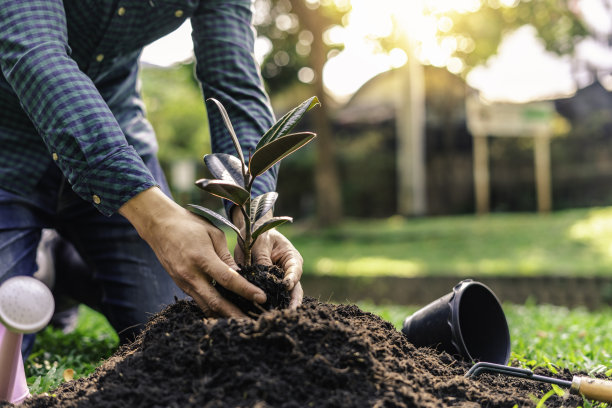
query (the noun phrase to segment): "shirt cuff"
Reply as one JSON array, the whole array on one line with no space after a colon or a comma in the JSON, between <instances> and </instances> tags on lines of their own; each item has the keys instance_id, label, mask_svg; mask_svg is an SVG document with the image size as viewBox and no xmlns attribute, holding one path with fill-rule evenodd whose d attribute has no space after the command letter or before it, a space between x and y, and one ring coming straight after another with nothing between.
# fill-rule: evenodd
<instances>
[{"instance_id":1,"label":"shirt cuff","mask_svg":"<svg viewBox=\"0 0 612 408\"><path fill-rule=\"evenodd\" d=\"M126 146L103 159L98 166L88 171L77 180L71 188L83 199L90 202L104 215L110 216L117 212L120 207L137 194L152 187L159 185L155 180L151 173L132 146Z\"/></svg>"}]
</instances>

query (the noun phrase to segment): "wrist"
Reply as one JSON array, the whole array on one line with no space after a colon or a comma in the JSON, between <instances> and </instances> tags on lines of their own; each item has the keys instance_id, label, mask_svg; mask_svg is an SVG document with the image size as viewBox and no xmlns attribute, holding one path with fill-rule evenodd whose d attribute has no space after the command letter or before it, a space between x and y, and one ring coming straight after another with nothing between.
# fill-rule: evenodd
<instances>
[{"instance_id":1,"label":"wrist","mask_svg":"<svg viewBox=\"0 0 612 408\"><path fill-rule=\"evenodd\" d=\"M152 187L137 194L120 207L118 212L127 219L135 228L141 237L148 241L148 237L153 230L168 217L170 217L177 211L181 211L184 209L167 196L157 187Z\"/></svg>"}]
</instances>

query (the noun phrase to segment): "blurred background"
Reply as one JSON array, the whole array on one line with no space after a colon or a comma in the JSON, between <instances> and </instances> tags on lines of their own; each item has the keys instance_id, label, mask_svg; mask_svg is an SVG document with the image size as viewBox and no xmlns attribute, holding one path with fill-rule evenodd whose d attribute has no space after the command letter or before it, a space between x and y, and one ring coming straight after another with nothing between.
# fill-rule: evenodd
<instances>
[{"instance_id":1,"label":"blurred background","mask_svg":"<svg viewBox=\"0 0 612 408\"><path fill-rule=\"evenodd\" d=\"M607 0L255 0L254 5L257 34L256 54L277 118L313 94L323 105L307 114L299 126L317 132L317 140L281 162L275 214L293 216L296 224L284 230L305 257L305 284L316 294L345 300L353 297L419 303L435 294L427 290L438 280L443 293L464 276L483 280L508 299L520 302L531 297L554 303L599 305L612 300L612 283L608 282L612 265L612 186L612 2ZM196 203L221 209L221 203L195 187L193 181L205 174L201 157L210 151L205 109L197 82L193 79L193 53L188 22L176 32L145 49L141 60L144 97L160 142L160 158L179 204Z\"/></svg>"}]
</instances>

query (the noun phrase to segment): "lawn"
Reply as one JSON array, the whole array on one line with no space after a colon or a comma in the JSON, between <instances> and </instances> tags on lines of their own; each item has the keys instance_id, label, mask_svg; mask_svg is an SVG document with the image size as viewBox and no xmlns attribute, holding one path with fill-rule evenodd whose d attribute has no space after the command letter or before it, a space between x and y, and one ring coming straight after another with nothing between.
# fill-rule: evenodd
<instances>
[{"instance_id":1,"label":"lawn","mask_svg":"<svg viewBox=\"0 0 612 408\"><path fill-rule=\"evenodd\" d=\"M612 207L560 211L545 215L531 214L493 214L479 217L469 216L437 217L410 219L397 216L382 220L348 221L336 228L315 229L299 223L281 228L305 258L304 272L309 274L375 276L388 275L409 277L435 275L466 276L494 276L507 275L533 276L540 275L595 276L609 275L612 270Z\"/></svg>"}]
</instances>

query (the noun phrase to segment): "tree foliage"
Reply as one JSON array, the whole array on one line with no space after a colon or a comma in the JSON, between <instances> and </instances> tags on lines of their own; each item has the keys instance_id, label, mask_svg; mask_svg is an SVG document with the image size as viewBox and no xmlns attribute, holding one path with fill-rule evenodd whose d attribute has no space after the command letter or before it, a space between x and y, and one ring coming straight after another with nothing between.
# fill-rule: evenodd
<instances>
[{"instance_id":1,"label":"tree foliage","mask_svg":"<svg viewBox=\"0 0 612 408\"><path fill-rule=\"evenodd\" d=\"M313 75L320 75L313 65L312 46L316 36L322 36L326 38L324 54L325 59L338 53L343 48L343 44L334 44L329 41L327 34L334 27L346 25L346 15L350 9L350 3L346 1L342 2L327 0L316 1L296 0L255 0L256 18L255 23L259 35L266 38L270 41L271 51L264 60L262 66L262 74L272 94L279 92L288 87L295 84L299 79L298 73L305 68L312 70ZM303 7L317 12L317 32L306 25ZM301 81L310 83L306 74Z\"/></svg>"},{"instance_id":2,"label":"tree foliage","mask_svg":"<svg viewBox=\"0 0 612 408\"><path fill-rule=\"evenodd\" d=\"M589 34L584 24L570 6L571 0L521 0L509 5L502 5L499 0L484 0L477 11L461 13L456 11L439 14L432 10L424 11L439 18L448 17L452 22L452 28L446 32L437 32L441 40L448 38L455 40L458 45L454 55L462 60L466 68L464 73L485 62L488 58L496 53L499 45L505 34L524 25L531 25L536 29L538 36L542 39L546 49L559 55L566 55L572 53L577 42Z\"/></svg>"},{"instance_id":3,"label":"tree foliage","mask_svg":"<svg viewBox=\"0 0 612 408\"><path fill-rule=\"evenodd\" d=\"M193 63L189 64L182 64L169 68L144 67L141 72L143 88L142 92L144 101L147 108L147 117L154 127L160 147L159 158L162 163L170 163L175 160L180 159L192 158L196 155L202 155L210 152L210 141L207 117L202 95L193 73Z\"/></svg>"}]
</instances>

